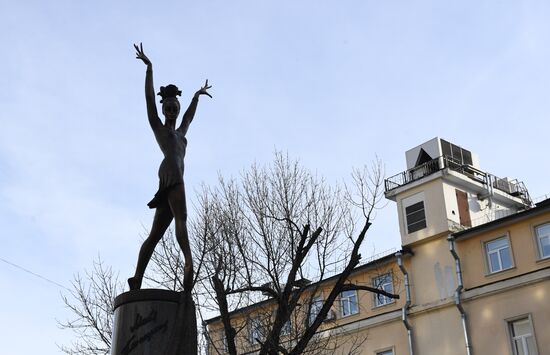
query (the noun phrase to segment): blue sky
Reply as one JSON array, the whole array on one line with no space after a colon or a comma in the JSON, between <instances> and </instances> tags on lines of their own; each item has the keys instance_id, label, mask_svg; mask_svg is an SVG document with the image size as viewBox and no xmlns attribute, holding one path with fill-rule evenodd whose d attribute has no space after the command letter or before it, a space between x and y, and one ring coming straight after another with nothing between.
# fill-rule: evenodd
<instances>
[{"instance_id":1,"label":"blue sky","mask_svg":"<svg viewBox=\"0 0 550 355\"><path fill-rule=\"evenodd\" d=\"M405 169L404 151L438 135L479 154L482 168L499 176L512 176L524 181L534 197L549 193L547 160L550 104L550 4L546 1L360 1L303 1L205 1L201 2L167 1L155 5L149 1L4 1L0 8L0 78L0 208L1 242L0 257L67 286L73 274L89 266L98 253L126 279L132 272L143 232L149 227L153 212L145 206L157 189L157 167L162 157L147 122L143 92L145 66L135 59L132 44L141 41L154 66L156 87L173 82L183 90L182 105L186 105L193 93L209 78L214 99L202 98L190 131L185 173L190 205L201 182L214 183L218 173L235 176L253 162L270 162L275 149L282 150L333 182L348 178L352 168L370 162L376 154L385 162L387 176ZM72 335L57 329L55 319L67 319L59 294L62 289L0 261L0 313L5 321L0 326L4 354L58 353L55 343L65 343ZM363 256L400 246L395 207L391 202L379 213L363 250Z\"/></svg>"}]
</instances>

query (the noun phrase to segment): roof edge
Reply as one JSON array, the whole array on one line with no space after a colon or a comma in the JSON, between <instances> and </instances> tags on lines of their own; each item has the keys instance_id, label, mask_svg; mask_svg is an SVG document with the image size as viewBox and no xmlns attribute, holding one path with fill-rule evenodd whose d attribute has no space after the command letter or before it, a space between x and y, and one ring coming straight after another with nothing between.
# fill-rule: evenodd
<instances>
[{"instance_id":1,"label":"roof edge","mask_svg":"<svg viewBox=\"0 0 550 355\"><path fill-rule=\"evenodd\" d=\"M407 247L402 248L404 249L399 250L395 253L389 254L377 259L371 261L367 263L360 265L353 269L352 274L354 274L358 272L369 268L375 266L380 263L386 262L395 257L396 253L401 253L401 255L414 255L411 249ZM273 297L232 311L228 313L231 317L236 314L242 313L255 307L267 304L274 301ZM319 281L318 281L307 286L306 289L321 285L322 284L330 282L336 279L340 274L340 273ZM221 316L216 316L216 317L204 320L203 324L208 325L221 320Z\"/></svg>"}]
</instances>

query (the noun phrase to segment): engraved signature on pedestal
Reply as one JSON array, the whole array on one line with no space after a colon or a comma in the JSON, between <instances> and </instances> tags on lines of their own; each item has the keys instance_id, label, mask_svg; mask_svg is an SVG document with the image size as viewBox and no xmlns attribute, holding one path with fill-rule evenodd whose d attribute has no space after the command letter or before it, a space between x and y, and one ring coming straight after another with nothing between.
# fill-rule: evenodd
<instances>
[{"instance_id":1,"label":"engraved signature on pedestal","mask_svg":"<svg viewBox=\"0 0 550 355\"><path fill-rule=\"evenodd\" d=\"M151 309L150 313L145 317L144 317L139 313L137 313L135 318L134 323L130 328L130 330L132 333L144 325L148 323L156 320L157 315L157 311L153 309Z\"/></svg>"},{"instance_id":2,"label":"engraved signature on pedestal","mask_svg":"<svg viewBox=\"0 0 550 355\"><path fill-rule=\"evenodd\" d=\"M150 313L145 317L138 313L136 315L133 325L129 328L132 335L128 340L122 349L121 352L122 355L128 355L142 343L150 341L154 335L160 332L165 332L167 328L168 321L165 321L161 324L157 325L153 327L143 334L141 335L134 334L138 329L149 323L156 321L157 317L157 311L152 309L151 309Z\"/></svg>"}]
</instances>

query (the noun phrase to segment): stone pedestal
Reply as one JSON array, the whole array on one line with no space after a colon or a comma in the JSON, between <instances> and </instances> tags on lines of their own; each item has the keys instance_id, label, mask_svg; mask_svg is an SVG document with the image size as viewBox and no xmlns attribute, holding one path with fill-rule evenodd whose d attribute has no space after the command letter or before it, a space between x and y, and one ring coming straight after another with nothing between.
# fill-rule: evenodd
<instances>
[{"instance_id":1,"label":"stone pedestal","mask_svg":"<svg viewBox=\"0 0 550 355\"><path fill-rule=\"evenodd\" d=\"M112 349L110 355L161 355L166 353L175 328L178 315L178 303L180 299L180 293L166 290L142 289L124 293L116 297L114 307L115 312Z\"/></svg>"}]
</instances>

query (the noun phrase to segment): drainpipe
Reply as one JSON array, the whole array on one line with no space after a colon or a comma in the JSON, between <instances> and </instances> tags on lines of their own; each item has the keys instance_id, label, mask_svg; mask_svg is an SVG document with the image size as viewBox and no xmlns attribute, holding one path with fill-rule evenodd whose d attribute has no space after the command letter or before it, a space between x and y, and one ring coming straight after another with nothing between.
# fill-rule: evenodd
<instances>
[{"instance_id":1,"label":"drainpipe","mask_svg":"<svg viewBox=\"0 0 550 355\"><path fill-rule=\"evenodd\" d=\"M488 191L487 195L488 201L488 207L491 208L492 206L492 202L494 194L493 180L493 176L491 174L487 173L485 178L486 180L487 191Z\"/></svg>"},{"instance_id":2,"label":"drainpipe","mask_svg":"<svg viewBox=\"0 0 550 355\"><path fill-rule=\"evenodd\" d=\"M406 300L405 304L402 309L402 321L407 331L409 351L409 355L414 355L413 343L412 338L412 327L408 319L408 310L411 304L410 286L408 273L405 268L403 264L402 256L402 252L400 251L395 254L396 256L398 265L400 269L404 276L404 281L406 296Z\"/></svg>"},{"instance_id":3,"label":"drainpipe","mask_svg":"<svg viewBox=\"0 0 550 355\"><path fill-rule=\"evenodd\" d=\"M461 316L461 319L464 335L467 355L472 355L472 346L470 340L467 322L467 316L463 306L461 302L461 295L463 288L462 272L461 270L460 259L456 251L455 246L455 239L453 235L449 235L447 239L449 243L449 249L455 261L455 266L458 284L454 294L455 304Z\"/></svg>"}]
</instances>

